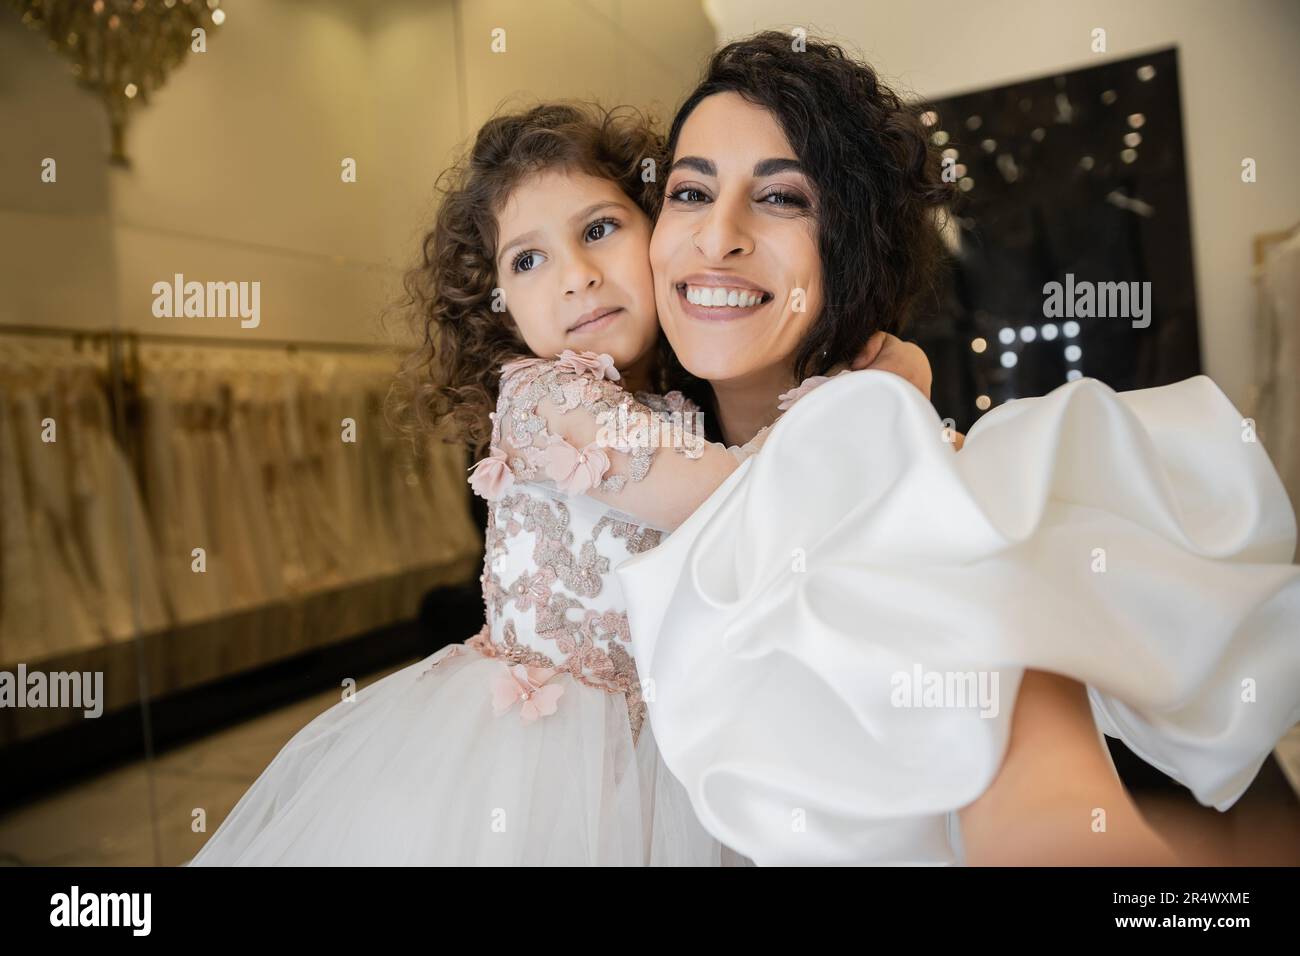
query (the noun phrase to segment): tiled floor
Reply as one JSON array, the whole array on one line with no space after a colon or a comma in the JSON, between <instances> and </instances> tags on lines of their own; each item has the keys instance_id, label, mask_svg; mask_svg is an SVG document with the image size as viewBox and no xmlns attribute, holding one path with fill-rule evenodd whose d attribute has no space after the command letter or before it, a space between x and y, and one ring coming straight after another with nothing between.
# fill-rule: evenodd
<instances>
[{"instance_id":1,"label":"tiled floor","mask_svg":"<svg viewBox=\"0 0 1300 956\"><path fill-rule=\"evenodd\" d=\"M332 690L157 756L151 772L143 761L113 771L0 818L0 865L179 865L193 856L271 759L300 728L339 700L339 691ZM1278 763L1269 762L1246 795L1225 814L1200 806L1183 791L1138 792L1136 799L1148 819L1191 864L1300 866L1300 730L1296 728L1277 748ZM193 832L194 809L206 811L207 832ZM364 686L402 667L403 663L361 681ZM149 812L151 785L157 809L155 829Z\"/></svg>"},{"instance_id":2,"label":"tiled floor","mask_svg":"<svg viewBox=\"0 0 1300 956\"><path fill-rule=\"evenodd\" d=\"M144 760L112 771L54 796L0 817L0 865L174 866L184 863L196 853L250 785L290 738L314 717L340 701L340 691L331 690L156 756L151 774ZM206 832L193 832L194 811L201 807L206 814ZM412 662L405 662L359 681L363 687ZM157 808L156 839L149 810L151 784Z\"/></svg>"}]
</instances>

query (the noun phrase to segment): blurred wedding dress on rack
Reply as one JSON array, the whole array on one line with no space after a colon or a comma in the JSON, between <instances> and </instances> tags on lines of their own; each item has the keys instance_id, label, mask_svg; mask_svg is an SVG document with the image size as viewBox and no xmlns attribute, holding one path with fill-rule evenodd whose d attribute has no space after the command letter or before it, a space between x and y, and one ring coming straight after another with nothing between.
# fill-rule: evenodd
<instances>
[{"instance_id":1,"label":"blurred wedding dress on rack","mask_svg":"<svg viewBox=\"0 0 1300 956\"><path fill-rule=\"evenodd\" d=\"M1285 232L1263 235L1256 240L1256 266L1253 274L1257 295L1257 309L1255 317L1255 378L1248 407L1257 421L1257 427L1292 501L1300 501L1300 377L1295 370L1300 369L1300 223ZM1295 556L1300 559L1300 547Z\"/></svg>"},{"instance_id":2,"label":"blurred wedding dress on rack","mask_svg":"<svg viewBox=\"0 0 1300 956\"><path fill-rule=\"evenodd\" d=\"M104 350L75 350L67 340L21 341L0 334L0 665L46 658L410 569L471 558L481 545L467 507L461 450L432 442L417 456L387 428L382 409L395 361L379 352L337 352L151 343L143 336L123 365L124 436L114 437L108 360Z\"/></svg>"},{"instance_id":3,"label":"blurred wedding dress on rack","mask_svg":"<svg viewBox=\"0 0 1300 956\"><path fill-rule=\"evenodd\" d=\"M161 628L168 620L153 558L145 511L127 459L115 441L102 379L107 373L107 357L36 343L4 341L0 351L0 664L31 662L57 653L79 650L132 635L136 630L132 594L138 594L141 630Z\"/></svg>"}]
</instances>

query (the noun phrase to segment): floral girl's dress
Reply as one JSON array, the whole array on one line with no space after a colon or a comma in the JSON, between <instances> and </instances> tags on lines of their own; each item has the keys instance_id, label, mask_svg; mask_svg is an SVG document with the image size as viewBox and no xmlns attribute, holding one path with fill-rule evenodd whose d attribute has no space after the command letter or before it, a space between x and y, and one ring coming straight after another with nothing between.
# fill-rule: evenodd
<instances>
[{"instance_id":1,"label":"floral girl's dress","mask_svg":"<svg viewBox=\"0 0 1300 956\"><path fill-rule=\"evenodd\" d=\"M691 491L699 501L761 443L729 449L703 441L695 407L676 392L663 396L624 392L610 356L567 351L556 360L524 359L503 366L490 455L475 466L469 483L490 502L482 585L487 621L477 635L383 678L318 716L293 737L258 778L190 865L360 864L621 865L743 865L749 862L708 834L699 823L684 791L662 762L646 717L646 699L655 689L641 683L633 657L626 609L614 568L659 544L667 533L611 505L612 501L661 509L695 473L705 486ZM604 426L608 433L576 444L556 432L590 435Z\"/></svg>"}]
</instances>

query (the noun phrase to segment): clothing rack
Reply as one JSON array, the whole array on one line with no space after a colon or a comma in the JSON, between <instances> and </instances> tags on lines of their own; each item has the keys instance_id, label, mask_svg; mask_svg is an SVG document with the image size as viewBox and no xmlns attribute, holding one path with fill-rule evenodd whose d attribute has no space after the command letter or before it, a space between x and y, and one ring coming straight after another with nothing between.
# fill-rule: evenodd
<instances>
[{"instance_id":1,"label":"clothing rack","mask_svg":"<svg viewBox=\"0 0 1300 956\"><path fill-rule=\"evenodd\" d=\"M146 342L217 347L248 347L302 351L389 352L392 347L376 343L357 342L315 341L308 342L252 337L244 338L152 332L111 327L99 328L20 324L0 324L0 334L30 335L73 338L74 342L82 340L94 343L118 341L135 344Z\"/></svg>"},{"instance_id":2,"label":"clothing rack","mask_svg":"<svg viewBox=\"0 0 1300 956\"><path fill-rule=\"evenodd\" d=\"M1300 435L1300 393L1296 388L1296 370L1300 361L1300 317L1295 302L1296 273L1300 260L1297 254L1300 221L1287 229L1256 234L1253 238L1254 265L1251 276L1258 296L1254 321L1254 369L1243 412L1255 421L1256 434L1266 447L1293 503L1300 503L1300 457L1297 453L1296 437ZM1300 548L1298 544L1293 560L1300 561Z\"/></svg>"},{"instance_id":3,"label":"clothing rack","mask_svg":"<svg viewBox=\"0 0 1300 956\"><path fill-rule=\"evenodd\" d=\"M139 378L139 345L158 344L218 348L254 348L285 352L290 355L301 352L328 352L386 354L395 347L376 343L324 341L305 342L257 337L234 337L141 331L113 326L102 328L24 324L0 324L0 334L71 339L75 350L81 351L86 343L94 349L104 349L108 357L111 388L109 394L110 409L117 438L129 447L126 417L131 414L131 391Z\"/></svg>"},{"instance_id":4,"label":"clothing rack","mask_svg":"<svg viewBox=\"0 0 1300 956\"><path fill-rule=\"evenodd\" d=\"M1300 229L1300 221L1284 230L1260 233L1255 235L1253 239L1254 265L1257 271L1263 264L1271 248L1287 240Z\"/></svg>"},{"instance_id":5,"label":"clothing rack","mask_svg":"<svg viewBox=\"0 0 1300 956\"><path fill-rule=\"evenodd\" d=\"M438 445L395 495L376 490L357 499L365 507L410 495L400 522L388 522L409 531L402 540L439 543L416 559L392 561L401 549L377 549L387 554L374 572L302 586L293 585L259 603L245 603L205 616L176 617L161 627L144 625L138 598L134 598L135 633L103 639L103 643L58 650L38 660L44 669L101 672L106 675L106 708L120 714L143 698L182 694L268 667L311 656L373 630L407 626L431 591L469 585L482 563L482 542L465 500L469 497L461 458L454 449ZM11 337L65 339L78 353L88 349L107 359L107 371L95 362L105 402L104 424L139 488L148 488L142 463L139 427L148 397L143 391L152 344L202 349L249 348L285 355L355 354L396 360L402 346L331 341L303 342L236 336L185 335L107 327L0 324L0 343ZM22 740L33 740L75 721L73 711L43 710L0 713L0 753ZM405 453L383 469L372 465L352 474L374 482L394 474ZM17 388L60 388L61 382L22 383L3 383ZM182 591L165 591L159 579L156 591L183 601ZM277 471L278 481L289 480L292 471ZM332 520L312 527L340 528ZM356 447L375 449L384 443L366 443ZM242 362L235 362L233 374L242 374ZM24 366L46 367L27 358ZM365 558L348 550L348 560ZM154 527L175 527L168 519ZM121 592L103 585L100 593ZM364 527L388 527L372 521Z\"/></svg>"}]
</instances>

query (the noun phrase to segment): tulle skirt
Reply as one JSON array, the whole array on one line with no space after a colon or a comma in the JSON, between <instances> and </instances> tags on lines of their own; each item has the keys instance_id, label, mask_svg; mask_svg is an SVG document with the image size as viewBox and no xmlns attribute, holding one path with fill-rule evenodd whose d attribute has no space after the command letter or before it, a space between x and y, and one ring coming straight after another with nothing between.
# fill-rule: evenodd
<instances>
[{"instance_id":1,"label":"tulle skirt","mask_svg":"<svg viewBox=\"0 0 1300 956\"><path fill-rule=\"evenodd\" d=\"M499 715L493 711L491 689L507 665L459 643L389 675L320 714L291 739L256 780L189 865L750 865L703 830L680 783L666 770L647 720L634 744L625 695L591 687L563 673L552 679L565 689L554 713L526 722L518 706Z\"/></svg>"}]
</instances>

